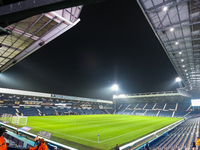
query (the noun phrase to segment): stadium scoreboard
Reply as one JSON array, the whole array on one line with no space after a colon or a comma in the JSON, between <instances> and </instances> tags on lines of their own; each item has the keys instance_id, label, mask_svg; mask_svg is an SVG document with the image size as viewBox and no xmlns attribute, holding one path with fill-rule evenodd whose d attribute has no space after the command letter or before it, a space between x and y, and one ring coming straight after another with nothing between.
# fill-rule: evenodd
<instances>
[{"instance_id":1,"label":"stadium scoreboard","mask_svg":"<svg viewBox=\"0 0 200 150\"><path fill-rule=\"evenodd\" d=\"M200 99L191 99L191 102L192 106L200 106Z\"/></svg>"}]
</instances>

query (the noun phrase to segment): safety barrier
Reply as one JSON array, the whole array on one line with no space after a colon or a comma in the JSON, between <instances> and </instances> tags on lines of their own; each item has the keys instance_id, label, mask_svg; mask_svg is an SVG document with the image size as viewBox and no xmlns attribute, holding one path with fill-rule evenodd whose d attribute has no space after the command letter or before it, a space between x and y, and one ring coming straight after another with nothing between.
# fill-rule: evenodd
<instances>
[{"instance_id":1,"label":"safety barrier","mask_svg":"<svg viewBox=\"0 0 200 150\"><path fill-rule=\"evenodd\" d=\"M0 125L5 127L6 128L11 129L13 131L18 131L18 134L25 134L23 135L28 136L33 138L37 135L21 130L6 124L2 123L0 123ZM53 141L50 140L39 136L37 137L42 138L47 142L60 148L61 149L74 150L78 150L76 149L66 145L64 145L60 143Z\"/></svg>"}]
</instances>

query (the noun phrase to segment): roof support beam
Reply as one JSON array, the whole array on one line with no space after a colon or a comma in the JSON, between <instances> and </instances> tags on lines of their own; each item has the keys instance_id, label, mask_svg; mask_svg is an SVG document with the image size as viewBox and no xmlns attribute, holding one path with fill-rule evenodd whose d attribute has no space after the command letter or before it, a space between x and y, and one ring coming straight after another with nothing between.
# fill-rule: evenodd
<instances>
[{"instance_id":1,"label":"roof support beam","mask_svg":"<svg viewBox=\"0 0 200 150\"><path fill-rule=\"evenodd\" d=\"M200 52L200 49L194 50L190 49L186 49L181 51L191 52ZM179 53L180 51L174 51L176 52L172 51L169 51L169 53Z\"/></svg>"},{"instance_id":2,"label":"roof support beam","mask_svg":"<svg viewBox=\"0 0 200 150\"><path fill-rule=\"evenodd\" d=\"M169 24L164 27L159 29L161 31L165 31L165 28L171 27L176 25L181 24L185 22L188 22L192 20L196 20L196 19L200 18L200 16L196 16L198 17L191 17L191 18L180 21L179 21L175 23Z\"/></svg>"},{"instance_id":3,"label":"roof support beam","mask_svg":"<svg viewBox=\"0 0 200 150\"><path fill-rule=\"evenodd\" d=\"M180 60L184 58L187 58L187 60L194 60L192 59L200 60L200 56L199 58L194 58L190 57L190 58L186 56L187 57L174 58L172 58L173 62L175 60Z\"/></svg>"},{"instance_id":4,"label":"roof support beam","mask_svg":"<svg viewBox=\"0 0 200 150\"><path fill-rule=\"evenodd\" d=\"M194 38L190 40L181 40L177 41L179 39L174 39L167 42L162 43L164 44L176 44L174 43L177 42L181 43L185 42L189 42L193 41L200 40L200 38ZM183 38L178 38L180 39L184 39L186 37L181 37ZM175 42L173 42L174 40Z\"/></svg>"},{"instance_id":5,"label":"roof support beam","mask_svg":"<svg viewBox=\"0 0 200 150\"><path fill-rule=\"evenodd\" d=\"M199 36L200 34L200 33L195 33L197 34L192 34L188 36L182 36L184 37L173 39L167 41L169 42L166 42L163 44L174 41L178 41L179 43L178 39L179 40L187 38L190 38L197 39L192 37Z\"/></svg>"},{"instance_id":6,"label":"roof support beam","mask_svg":"<svg viewBox=\"0 0 200 150\"><path fill-rule=\"evenodd\" d=\"M11 31L14 32L20 35L22 35L28 37L28 38L31 37L31 39L36 40L37 40L40 38L36 36L32 36L32 34L26 33L24 31L14 28L10 26L7 27L13 30Z\"/></svg>"},{"instance_id":7,"label":"roof support beam","mask_svg":"<svg viewBox=\"0 0 200 150\"><path fill-rule=\"evenodd\" d=\"M147 12L152 12L152 10L155 10L153 9L158 10L157 8L160 7L167 5L169 3L173 2L175 0L169 0L165 2L164 2L150 8L145 10Z\"/></svg>"},{"instance_id":8,"label":"roof support beam","mask_svg":"<svg viewBox=\"0 0 200 150\"><path fill-rule=\"evenodd\" d=\"M192 48L200 47L200 45L195 45L191 47L187 47L182 49L168 50L168 52L177 52L178 51L179 52L183 50L194 49Z\"/></svg>"},{"instance_id":9,"label":"roof support beam","mask_svg":"<svg viewBox=\"0 0 200 150\"><path fill-rule=\"evenodd\" d=\"M171 29L169 28L172 28L173 27L175 29L179 29L180 28L189 26L194 25L200 24L200 20L199 22L196 22L187 24L174 27L172 26L165 28L167 27L160 29L160 28L156 30L159 31L167 31Z\"/></svg>"},{"instance_id":10,"label":"roof support beam","mask_svg":"<svg viewBox=\"0 0 200 150\"><path fill-rule=\"evenodd\" d=\"M4 44L2 44L3 47L10 48L11 49L20 51L20 52L24 50L20 49L18 49L14 47Z\"/></svg>"},{"instance_id":11,"label":"roof support beam","mask_svg":"<svg viewBox=\"0 0 200 150\"><path fill-rule=\"evenodd\" d=\"M155 13L161 11L162 11L163 8L157 8L160 7L165 6L167 4L171 2L174 2L173 4L168 7L168 9L169 9L180 4L184 3L189 1L190 0L185 0L178 2L176 2L175 4L175 0L170 0L164 3L160 3L162 4L157 5L146 10L146 12Z\"/></svg>"},{"instance_id":12,"label":"roof support beam","mask_svg":"<svg viewBox=\"0 0 200 150\"><path fill-rule=\"evenodd\" d=\"M46 0L26 0L20 2L11 4L9 5L1 6L0 9L0 22L13 21L18 20L22 20L38 14L49 12L56 10L58 10L75 6L89 4L104 1L106 0L50 0L52 1Z\"/></svg>"}]
</instances>

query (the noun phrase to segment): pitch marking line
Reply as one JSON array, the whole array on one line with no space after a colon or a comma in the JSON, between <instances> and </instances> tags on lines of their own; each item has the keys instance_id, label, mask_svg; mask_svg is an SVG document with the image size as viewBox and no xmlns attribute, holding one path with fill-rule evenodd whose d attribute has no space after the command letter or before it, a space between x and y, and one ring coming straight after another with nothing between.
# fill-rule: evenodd
<instances>
[{"instance_id":1,"label":"pitch marking line","mask_svg":"<svg viewBox=\"0 0 200 150\"><path fill-rule=\"evenodd\" d=\"M155 125L154 125L144 128L137 130L124 134L117 136L112 138L97 142L98 141L94 141L82 138L70 135L63 133L61 133L54 131L53 132L55 132L55 133L64 135L75 138L87 141L95 143L102 143L116 138L130 134L144 129L149 128L153 126L159 125L157 124ZM38 128L43 130L45 129L41 128L34 126L32 127ZM48 130L46 129L44 130L48 131L52 132L53 131L52 130ZM159 124L161 124L160 122Z\"/></svg>"},{"instance_id":2,"label":"pitch marking line","mask_svg":"<svg viewBox=\"0 0 200 150\"><path fill-rule=\"evenodd\" d=\"M98 143L103 143L103 142L111 140L119 137L133 133L138 131L141 130L152 127L153 126L157 126L158 124L150 126L148 126L148 127L137 130L124 134L118 136L108 139L101 141ZM167 122L169 122L168 120ZM159 124L161 124L160 122ZM162 123L163 123L163 122L162 121Z\"/></svg>"},{"instance_id":3,"label":"pitch marking line","mask_svg":"<svg viewBox=\"0 0 200 150\"><path fill-rule=\"evenodd\" d=\"M85 139L78 137L66 134L57 132L55 131L54 130L53 132L55 132L55 133L64 135L75 138L87 141L95 143L99 143L99 142L86 139ZM40 127L33 126L33 127L41 129L44 130L44 128L39 128ZM53 131L45 129L46 130L46 131L50 131L51 132Z\"/></svg>"}]
</instances>

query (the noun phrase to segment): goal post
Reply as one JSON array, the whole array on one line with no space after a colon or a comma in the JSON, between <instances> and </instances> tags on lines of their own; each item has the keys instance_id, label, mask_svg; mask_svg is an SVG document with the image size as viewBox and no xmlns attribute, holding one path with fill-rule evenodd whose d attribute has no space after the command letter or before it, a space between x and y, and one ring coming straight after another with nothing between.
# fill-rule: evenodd
<instances>
[{"instance_id":1,"label":"goal post","mask_svg":"<svg viewBox=\"0 0 200 150\"><path fill-rule=\"evenodd\" d=\"M10 123L17 125L26 125L27 123L28 117L26 116L13 116L12 118L12 122Z\"/></svg>"}]
</instances>

